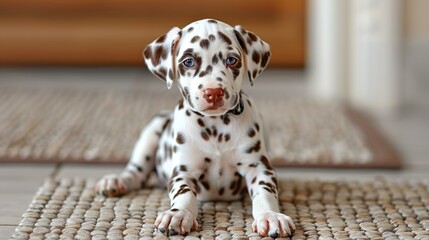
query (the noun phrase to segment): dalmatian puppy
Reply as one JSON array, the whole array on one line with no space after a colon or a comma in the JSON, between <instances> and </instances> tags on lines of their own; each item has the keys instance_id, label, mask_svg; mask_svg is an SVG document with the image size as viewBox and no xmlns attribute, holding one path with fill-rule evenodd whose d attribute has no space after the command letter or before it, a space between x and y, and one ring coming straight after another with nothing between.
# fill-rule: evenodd
<instances>
[{"instance_id":1,"label":"dalmatian puppy","mask_svg":"<svg viewBox=\"0 0 429 240\"><path fill-rule=\"evenodd\" d=\"M175 27L148 45L143 52L145 62L151 72L166 82L168 89L176 82L182 97L173 111L161 112L144 128L135 146L130 161L121 174L107 175L98 182L96 188L99 193L108 196L117 196L140 188L144 185L152 171L156 170L158 176L167 186L172 207L158 216L154 224L159 231L167 235L185 235L191 231L197 229L198 201L229 200L239 200L247 191L252 201L252 213L255 220L251 228L262 236L281 237L291 235L295 228L293 221L289 216L280 213L278 202L278 184L275 173L268 158L261 119L251 99L240 89L243 82L247 77L251 84L267 65L270 57L269 45L254 34L238 26L233 27L217 20L207 19L191 23L182 29Z\"/></svg>"}]
</instances>

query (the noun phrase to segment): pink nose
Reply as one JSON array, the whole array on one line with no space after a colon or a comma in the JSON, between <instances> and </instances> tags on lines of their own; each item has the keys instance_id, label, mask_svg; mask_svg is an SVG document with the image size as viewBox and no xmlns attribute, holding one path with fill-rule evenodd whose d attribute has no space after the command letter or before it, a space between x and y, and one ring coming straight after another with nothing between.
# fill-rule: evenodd
<instances>
[{"instance_id":1,"label":"pink nose","mask_svg":"<svg viewBox=\"0 0 429 240\"><path fill-rule=\"evenodd\" d=\"M224 96L224 92L222 88L209 88L205 90L204 91L204 96L203 94L204 100L205 98L208 103L215 103L221 100L222 100L223 96Z\"/></svg>"}]
</instances>

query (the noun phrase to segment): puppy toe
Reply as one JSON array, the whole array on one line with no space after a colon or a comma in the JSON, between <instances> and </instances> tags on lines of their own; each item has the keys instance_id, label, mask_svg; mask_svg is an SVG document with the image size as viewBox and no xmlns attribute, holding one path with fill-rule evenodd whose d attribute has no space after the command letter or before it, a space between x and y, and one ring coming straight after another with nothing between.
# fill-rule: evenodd
<instances>
[{"instance_id":1,"label":"puppy toe","mask_svg":"<svg viewBox=\"0 0 429 240\"><path fill-rule=\"evenodd\" d=\"M172 209L160 214L155 221L155 225L160 232L170 236L177 235L187 235L192 229L197 227L196 220L192 213L186 210Z\"/></svg>"}]
</instances>

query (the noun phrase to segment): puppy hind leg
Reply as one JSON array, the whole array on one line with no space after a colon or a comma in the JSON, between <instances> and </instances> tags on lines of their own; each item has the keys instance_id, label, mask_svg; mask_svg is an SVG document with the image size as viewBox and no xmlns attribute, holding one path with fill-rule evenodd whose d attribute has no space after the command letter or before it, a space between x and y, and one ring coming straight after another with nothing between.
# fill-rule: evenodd
<instances>
[{"instance_id":1,"label":"puppy hind leg","mask_svg":"<svg viewBox=\"0 0 429 240\"><path fill-rule=\"evenodd\" d=\"M122 195L130 191L140 189L146 182L155 168L155 157L161 134L167 128L171 121L171 114L164 112L155 116L142 131L139 138L134 147L130 160L124 170L119 174L110 174L103 177L96 185L96 190L101 194L107 196L117 196Z\"/></svg>"}]
</instances>

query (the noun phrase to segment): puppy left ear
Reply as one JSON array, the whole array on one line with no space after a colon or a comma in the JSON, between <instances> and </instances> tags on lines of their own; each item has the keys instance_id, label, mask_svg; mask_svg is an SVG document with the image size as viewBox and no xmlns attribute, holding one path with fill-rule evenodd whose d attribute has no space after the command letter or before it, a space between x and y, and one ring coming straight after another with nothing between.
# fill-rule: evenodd
<instances>
[{"instance_id":1,"label":"puppy left ear","mask_svg":"<svg viewBox=\"0 0 429 240\"><path fill-rule=\"evenodd\" d=\"M254 81L259 74L265 69L268 64L271 55L270 50L270 46L253 33L244 29L240 26L234 26L234 32L236 37L243 51L246 55L246 59L245 63L247 68L247 74L250 82L252 86Z\"/></svg>"},{"instance_id":2,"label":"puppy left ear","mask_svg":"<svg viewBox=\"0 0 429 240\"><path fill-rule=\"evenodd\" d=\"M170 89L176 77L175 54L177 45L181 37L181 31L178 27L174 27L168 32L151 43L144 49L143 54L144 59L146 64L148 68L152 73L166 82L168 89Z\"/></svg>"}]
</instances>

